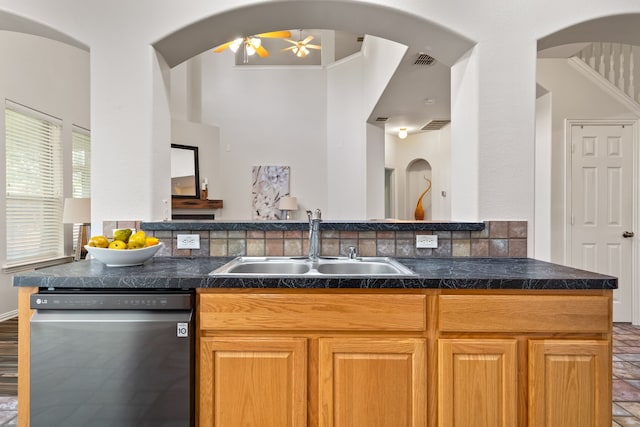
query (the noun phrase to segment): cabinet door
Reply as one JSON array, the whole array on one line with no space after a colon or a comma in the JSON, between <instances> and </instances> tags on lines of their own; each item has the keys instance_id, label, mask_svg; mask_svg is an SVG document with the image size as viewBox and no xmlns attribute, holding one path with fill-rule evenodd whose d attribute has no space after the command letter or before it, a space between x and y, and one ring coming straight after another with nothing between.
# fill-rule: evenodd
<instances>
[{"instance_id":1,"label":"cabinet door","mask_svg":"<svg viewBox=\"0 0 640 427\"><path fill-rule=\"evenodd\" d=\"M200 427L235 427L239 426L284 427L294 427L305 426L307 421L306 407L307 397L307 340L303 338L273 338L236 337L232 338L202 338L200 342L198 418Z\"/></svg>"},{"instance_id":2,"label":"cabinet door","mask_svg":"<svg viewBox=\"0 0 640 427\"><path fill-rule=\"evenodd\" d=\"M422 427L426 425L426 343L424 339L378 338L324 338L319 340L319 427Z\"/></svg>"},{"instance_id":3,"label":"cabinet door","mask_svg":"<svg viewBox=\"0 0 640 427\"><path fill-rule=\"evenodd\" d=\"M532 340L529 344L529 426L560 427L595 427L611 425L611 406L612 402L611 381L611 351L608 341L574 340Z\"/></svg>"},{"instance_id":4,"label":"cabinet door","mask_svg":"<svg viewBox=\"0 0 640 427\"><path fill-rule=\"evenodd\" d=\"M438 361L439 367L438 390L438 400L439 426L444 427L509 427L517 425L517 341L510 339L505 340L477 339L440 339L438 343Z\"/></svg>"}]
</instances>

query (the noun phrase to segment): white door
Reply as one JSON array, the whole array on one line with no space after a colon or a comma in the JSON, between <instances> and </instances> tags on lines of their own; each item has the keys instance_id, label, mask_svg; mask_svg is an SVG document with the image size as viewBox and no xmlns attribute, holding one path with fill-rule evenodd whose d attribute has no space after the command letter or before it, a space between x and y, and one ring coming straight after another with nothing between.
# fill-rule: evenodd
<instances>
[{"instance_id":1,"label":"white door","mask_svg":"<svg viewBox=\"0 0 640 427\"><path fill-rule=\"evenodd\" d=\"M633 231L633 125L608 124L606 125L572 125L571 130L572 155L571 160L571 221L570 264L575 267L618 277L618 288L614 293L614 321L625 322L632 322L632 253L633 239L630 235Z\"/></svg>"}]
</instances>

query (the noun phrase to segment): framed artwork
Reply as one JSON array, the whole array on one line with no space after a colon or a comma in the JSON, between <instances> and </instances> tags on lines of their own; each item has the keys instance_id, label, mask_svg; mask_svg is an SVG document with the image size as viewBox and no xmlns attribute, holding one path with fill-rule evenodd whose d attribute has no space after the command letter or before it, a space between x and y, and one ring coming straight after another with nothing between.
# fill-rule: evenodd
<instances>
[{"instance_id":1,"label":"framed artwork","mask_svg":"<svg viewBox=\"0 0 640 427\"><path fill-rule=\"evenodd\" d=\"M252 219L263 220L281 220L282 212L277 208L280 198L289 195L290 166L254 166L252 169Z\"/></svg>"}]
</instances>

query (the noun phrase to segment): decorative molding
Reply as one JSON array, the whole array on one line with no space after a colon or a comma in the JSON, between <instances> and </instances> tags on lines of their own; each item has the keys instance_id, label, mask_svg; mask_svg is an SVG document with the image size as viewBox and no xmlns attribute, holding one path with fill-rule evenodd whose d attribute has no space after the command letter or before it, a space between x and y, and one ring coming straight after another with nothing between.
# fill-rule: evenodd
<instances>
[{"instance_id":1,"label":"decorative molding","mask_svg":"<svg viewBox=\"0 0 640 427\"><path fill-rule=\"evenodd\" d=\"M627 108L636 115L640 116L640 105L622 91L615 85L605 78L581 59L575 56L568 59L568 64L572 66L587 78Z\"/></svg>"}]
</instances>

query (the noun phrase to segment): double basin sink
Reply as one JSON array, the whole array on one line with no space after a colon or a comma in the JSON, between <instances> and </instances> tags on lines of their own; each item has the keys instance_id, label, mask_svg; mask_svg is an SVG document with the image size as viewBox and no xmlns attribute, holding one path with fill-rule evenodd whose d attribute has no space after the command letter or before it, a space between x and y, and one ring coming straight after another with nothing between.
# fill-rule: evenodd
<instances>
[{"instance_id":1,"label":"double basin sink","mask_svg":"<svg viewBox=\"0 0 640 427\"><path fill-rule=\"evenodd\" d=\"M282 276L286 277L295 276L325 276L329 277L336 276L395 276L415 276L414 272L392 258L384 257L359 257L355 258L339 257L321 257L315 262L305 257L248 257L244 256L236 258L210 273L215 276L230 276L245 277L268 276L273 277Z\"/></svg>"}]
</instances>

